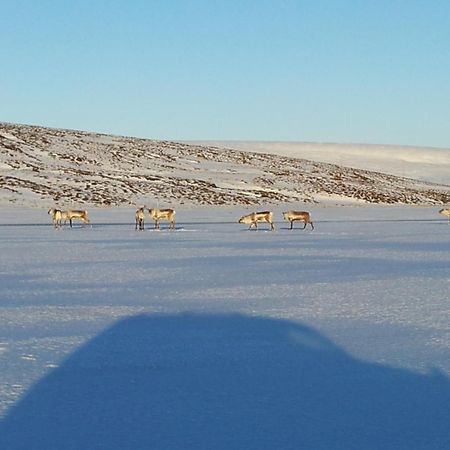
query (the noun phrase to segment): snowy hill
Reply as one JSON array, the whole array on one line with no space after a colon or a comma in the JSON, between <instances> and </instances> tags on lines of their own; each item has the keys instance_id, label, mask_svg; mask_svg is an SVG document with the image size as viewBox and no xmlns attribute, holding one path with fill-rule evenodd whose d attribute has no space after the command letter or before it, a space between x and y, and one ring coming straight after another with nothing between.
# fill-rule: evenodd
<instances>
[{"instance_id":1,"label":"snowy hill","mask_svg":"<svg viewBox=\"0 0 450 450\"><path fill-rule=\"evenodd\" d=\"M280 155L295 158L300 158L342 166L386 173L392 175L409 178L441 184L450 184L450 149L423 147L383 145L321 143L295 142L233 141L199 141L195 144L206 145L213 145L243 151Z\"/></svg>"},{"instance_id":2,"label":"snowy hill","mask_svg":"<svg viewBox=\"0 0 450 450\"><path fill-rule=\"evenodd\" d=\"M295 157L285 147L282 151L256 145L240 149L223 148L217 145L193 144L148 140L84 132L0 123L0 205L47 206L55 204L60 206L85 204L89 206L134 205L158 201L162 203L194 205L260 205L290 202L331 203L355 203L442 205L450 202L450 187L443 174L433 179L415 179L384 173L393 166L387 158L385 166L379 161L378 171L366 170L369 159L354 158L354 167L349 167L348 147L343 166L335 164L339 151L332 152L334 160L329 158L329 149L318 144L315 160L322 155L322 161L313 161L310 153L307 158ZM444 159L449 155L442 150L443 160L435 164L445 171L450 164ZM430 151L430 158L435 161L435 154Z\"/></svg>"}]
</instances>

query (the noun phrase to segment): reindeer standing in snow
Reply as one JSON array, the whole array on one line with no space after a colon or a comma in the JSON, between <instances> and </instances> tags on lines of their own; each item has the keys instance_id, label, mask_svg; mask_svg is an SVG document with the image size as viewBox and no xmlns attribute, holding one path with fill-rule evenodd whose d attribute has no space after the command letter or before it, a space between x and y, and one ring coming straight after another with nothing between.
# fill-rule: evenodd
<instances>
[{"instance_id":1,"label":"reindeer standing in snow","mask_svg":"<svg viewBox=\"0 0 450 450\"><path fill-rule=\"evenodd\" d=\"M137 210L136 209L135 218L135 229L136 231L139 227L139 230L144 230L144 223L145 215L144 208L146 207L142 207Z\"/></svg>"},{"instance_id":2,"label":"reindeer standing in snow","mask_svg":"<svg viewBox=\"0 0 450 450\"><path fill-rule=\"evenodd\" d=\"M163 219L168 221L170 225L169 226L170 229L175 229L175 215L176 213L174 209L164 209L152 208L148 210L150 216L155 222L155 229L160 229L160 225L159 222Z\"/></svg>"},{"instance_id":3,"label":"reindeer standing in snow","mask_svg":"<svg viewBox=\"0 0 450 450\"><path fill-rule=\"evenodd\" d=\"M293 222L296 221L303 221L304 225L303 229L305 229L307 224L311 224L311 229L314 230L314 226L309 212L303 211L297 211L289 210L291 211L283 212L283 218L288 221L289 221L291 226L290 227L291 231L293 228Z\"/></svg>"},{"instance_id":4,"label":"reindeer standing in snow","mask_svg":"<svg viewBox=\"0 0 450 450\"><path fill-rule=\"evenodd\" d=\"M249 224L249 230L254 226L257 230L257 222L266 222L270 224L272 232L274 230L273 217L273 213L270 211L265 211L261 212L255 212L245 215L240 218L238 222L244 224Z\"/></svg>"},{"instance_id":5,"label":"reindeer standing in snow","mask_svg":"<svg viewBox=\"0 0 450 450\"><path fill-rule=\"evenodd\" d=\"M450 209L448 208L444 208L440 210L439 213L447 217L448 218L448 222L450 225Z\"/></svg>"}]
</instances>

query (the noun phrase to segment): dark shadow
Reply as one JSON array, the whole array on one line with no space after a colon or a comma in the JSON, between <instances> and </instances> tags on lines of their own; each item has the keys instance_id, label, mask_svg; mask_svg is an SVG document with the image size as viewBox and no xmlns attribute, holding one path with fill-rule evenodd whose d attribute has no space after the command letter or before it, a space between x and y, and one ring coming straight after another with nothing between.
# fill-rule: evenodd
<instances>
[{"instance_id":1,"label":"dark shadow","mask_svg":"<svg viewBox=\"0 0 450 450\"><path fill-rule=\"evenodd\" d=\"M421 374L356 360L313 329L293 322L236 315L180 315L143 315L120 321L75 352L58 368L35 385L9 412L0 427L0 448L9 450L130 449L209 449L281 449L396 449L450 449L450 380L440 373Z\"/></svg>"}]
</instances>

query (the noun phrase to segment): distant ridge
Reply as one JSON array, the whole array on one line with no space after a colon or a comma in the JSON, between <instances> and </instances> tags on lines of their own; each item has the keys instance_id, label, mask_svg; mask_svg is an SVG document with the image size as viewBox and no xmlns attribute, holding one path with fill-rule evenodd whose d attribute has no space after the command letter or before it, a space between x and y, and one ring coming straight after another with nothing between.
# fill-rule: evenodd
<instances>
[{"instance_id":1,"label":"distant ridge","mask_svg":"<svg viewBox=\"0 0 450 450\"><path fill-rule=\"evenodd\" d=\"M216 146L150 140L93 133L4 123L0 123L0 205L38 206L83 204L92 206L135 205L157 201L162 204L211 205L258 205L294 202L323 203L354 203L438 205L450 203L450 186L421 181L372 171L274 154L220 148Z\"/></svg>"},{"instance_id":2,"label":"distant ridge","mask_svg":"<svg viewBox=\"0 0 450 450\"><path fill-rule=\"evenodd\" d=\"M289 157L306 159L360 169L380 172L388 174L441 184L450 184L450 148L423 147L375 144L292 142L260 141L196 141L192 142L186 141L186 143L194 143L198 145L226 147L241 151L245 151L281 155Z\"/></svg>"}]
</instances>

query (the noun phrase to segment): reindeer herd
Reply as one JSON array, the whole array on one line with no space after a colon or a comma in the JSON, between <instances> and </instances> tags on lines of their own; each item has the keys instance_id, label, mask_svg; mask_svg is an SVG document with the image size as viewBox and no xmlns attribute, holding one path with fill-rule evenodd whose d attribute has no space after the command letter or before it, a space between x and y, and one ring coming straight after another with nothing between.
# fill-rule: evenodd
<instances>
[{"instance_id":1,"label":"reindeer herd","mask_svg":"<svg viewBox=\"0 0 450 450\"><path fill-rule=\"evenodd\" d=\"M253 226L256 230L258 222L265 222L269 223L272 231L275 229L273 222L273 213L270 211L264 211L262 212L254 212L250 214L241 217L238 222L244 224L248 224L250 230ZM312 230L315 229L309 212L303 211L297 211L291 210L283 213L283 218L290 222L290 228L292 231L294 221L299 221L304 223L303 229L305 229L307 224L310 224Z\"/></svg>"},{"instance_id":2,"label":"reindeer herd","mask_svg":"<svg viewBox=\"0 0 450 450\"><path fill-rule=\"evenodd\" d=\"M52 217L52 221L55 228L60 228L69 221L71 228L73 219L79 219L85 224L90 224L87 211L83 210L63 210L52 208L48 210L48 214ZM151 208L147 210L149 218L153 220L155 229L160 229L160 223L163 219L169 223L169 229L175 229L175 218L176 210L169 208L165 209ZM249 229L253 228L258 229L258 222L267 222L273 231L275 229L273 221L273 213L271 211L255 212L242 216L237 222L249 225ZM308 223L313 231L314 226L309 212L303 211L295 211L291 210L283 213L283 218L290 222L290 229L293 229L293 225L294 221L299 221L304 223L303 230ZM146 206L137 209L135 213L135 230L145 230Z\"/></svg>"},{"instance_id":3,"label":"reindeer herd","mask_svg":"<svg viewBox=\"0 0 450 450\"><path fill-rule=\"evenodd\" d=\"M59 228L68 221L72 228L72 219L80 219L84 224L90 223L87 211L83 210L63 210L52 208L47 211L52 218L53 224L55 228ZM273 221L273 212L269 211L263 211L259 212L253 212L239 218L238 223L249 225L249 229L253 228L258 229L258 222L265 222L269 224L272 231L275 229ZM169 229L175 229L175 210L170 208L166 209L151 208L147 210L149 216L154 222L154 228L160 230L160 220L166 220L169 224ZM290 210L283 213L283 219L290 223L290 230L293 230L294 221L303 222L303 230L309 223L311 230L315 229L309 212ZM146 211L146 206L136 209L135 218L135 230L144 230ZM447 217L450 225L450 209L444 208L438 212Z\"/></svg>"}]
</instances>

